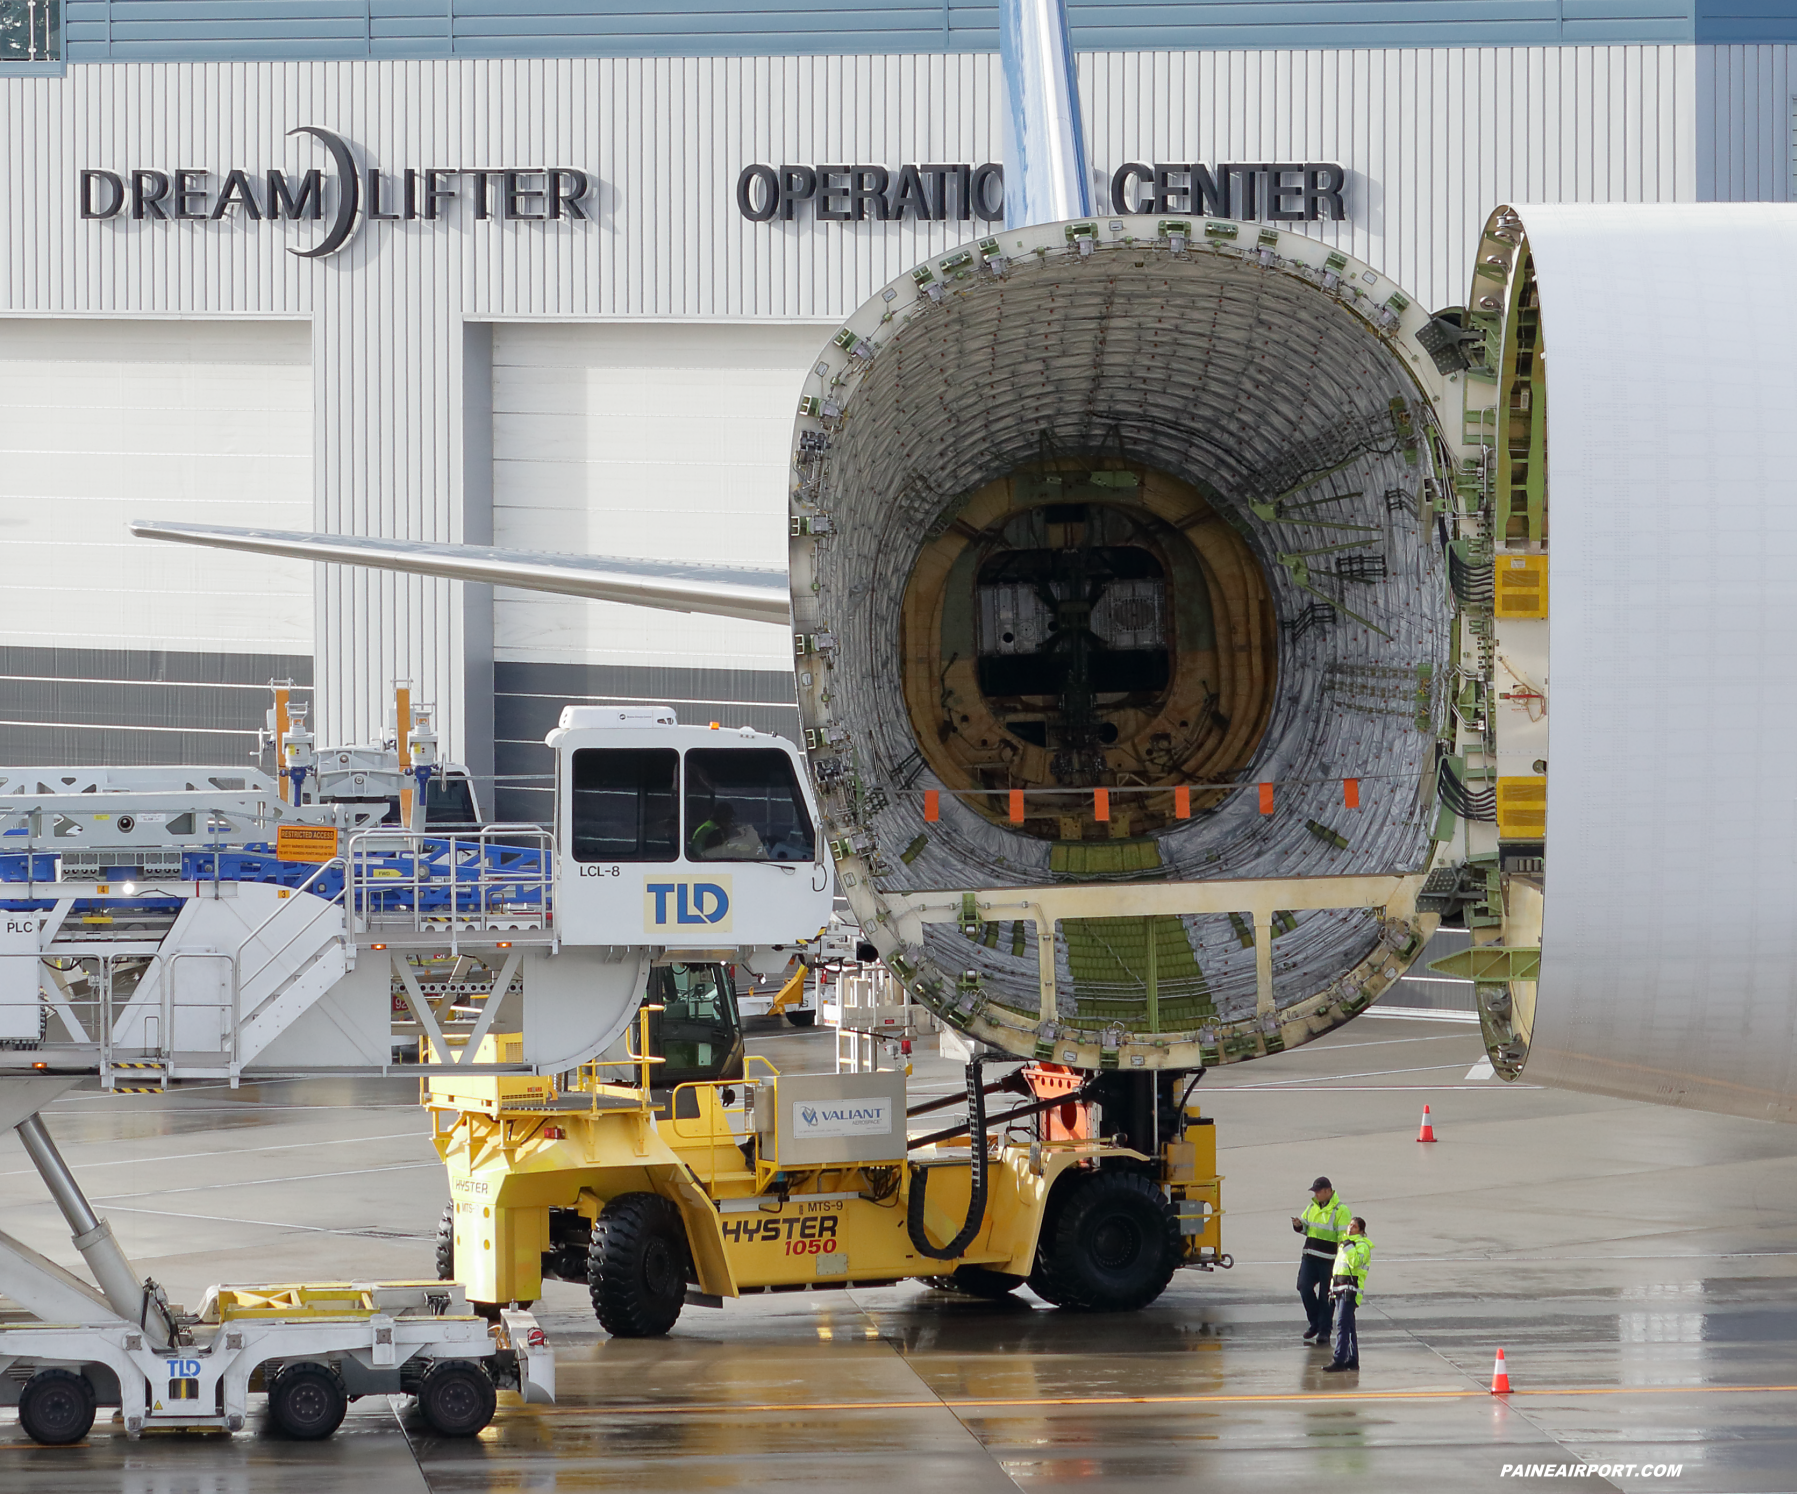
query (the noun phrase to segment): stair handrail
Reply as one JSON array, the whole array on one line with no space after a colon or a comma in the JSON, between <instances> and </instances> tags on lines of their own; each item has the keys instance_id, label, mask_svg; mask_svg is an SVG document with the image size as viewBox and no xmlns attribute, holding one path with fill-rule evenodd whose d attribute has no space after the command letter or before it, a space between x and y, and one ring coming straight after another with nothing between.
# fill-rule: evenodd
<instances>
[{"instance_id":1,"label":"stair handrail","mask_svg":"<svg viewBox=\"0 0 1797 1494\"><path fill-rule=\"evenodd\" d=\"M284 890L294 893L304 892L323 874L335 866L345 866L344 886L333 896L322 900L327 907L344 899L348 884L348 869L344 856L336 856L318 866L315 871L296 887ZM237 984L240 992L247 983L242 972L242 955L264 930L292 906L278 903L275 909L245 937L239 943L237 955ZM254 974L259 975L277 960L301 934L312 927L317 919L311 917L292 933L284 943L274 949Z\"/></svg>"}]
</instances>

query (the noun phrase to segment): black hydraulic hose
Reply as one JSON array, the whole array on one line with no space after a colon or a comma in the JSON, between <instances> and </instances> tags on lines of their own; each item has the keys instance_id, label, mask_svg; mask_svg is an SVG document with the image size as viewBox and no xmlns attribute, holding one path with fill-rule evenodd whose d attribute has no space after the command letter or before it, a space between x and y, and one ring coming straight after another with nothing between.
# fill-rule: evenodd
<instances>
[{"instance_id":1,"label":"black hydraulic hose","mask_svg":"<svg viewBox=\"0 0 1797 1494\"><path fill-rule=\"evenodd\" d=\"M988 1129L995 1127L1001 1129L1014 1121L1033 1116L1083 1098L1086 1092L1083 1087L1076 1091L1043 1099L1005 1112L987 1121ZM970 1128L968 1123L961 1123L937 1132L909 1140L908 1148L913 1150L966 1134Z\"/></svg>"},{"instance_id":2,"label":"black hydraulic hose","mask_svg":"<svg viewBox=\"0 0 1797 1494\"><path fill-rule=\"evenodd\" d=\"M976 1060L966 1067L971 1152L971 1189L966 1218L959 1232L946 1245L938 1247L930 1241L924 1226L924 1216L928 1168L912 1164L911 1185L907 1211L907 1231L911 1243L920 1254L932 1260L948 1260L958 1257L974 1239L983 1223L987 1199L987 1131L980 1061Z\"/></svg>"},{"instance_id":3,"label":"black hydraulic hose","mask_svg":"<svg viewBox=\"0 0 1797 1494\"><path fill-rule=\"evenodd\" d=\"M963 1096L951 1094L910 1108L906 1111L907 1118L913 1118L961 1103ZM984 1086L983 1093L988 1095L1011 1089L1014 1076L1007 1076L1006 1078Z\"/></svg>"}]
</instances>

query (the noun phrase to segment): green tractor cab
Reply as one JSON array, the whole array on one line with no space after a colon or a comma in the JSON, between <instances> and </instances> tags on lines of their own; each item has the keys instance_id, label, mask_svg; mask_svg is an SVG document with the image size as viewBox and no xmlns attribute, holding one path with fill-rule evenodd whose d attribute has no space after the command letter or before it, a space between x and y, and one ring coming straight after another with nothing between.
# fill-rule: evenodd
<instances>
[{"instance_id":1,"label":"green tractor cab","mask_svg":"<svg viewBox=\"0 0 1797 1494\"><path fill-rule=\"evenodd\" d=\"M723 963L672 964L652 968L644 1000L649 1010L650 1055L665 1060L654 1068L652 1086L656 1092L683 1084L743 1078L745 1053L743 1034L731 969Z\"/></svg>"}]
</instances>

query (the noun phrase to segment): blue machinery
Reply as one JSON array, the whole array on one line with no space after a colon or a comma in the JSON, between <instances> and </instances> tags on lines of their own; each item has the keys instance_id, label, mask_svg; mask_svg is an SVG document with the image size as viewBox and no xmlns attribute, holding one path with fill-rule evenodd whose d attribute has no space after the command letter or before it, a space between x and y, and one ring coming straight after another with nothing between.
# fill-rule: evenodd
<instances>
[{"instance_id":1,"label":"blue machinery","mask_svg":"<svg viewBox=\"0 0 1797 1494\"><path fill-rule=\"evenodd\" d=\"M553 909L552 865L545 830L520 824L466 836L404 837L405 845L380 845L400 837L379 836L324 865L280 859L273 844L252 842L237 848L181 851L179 882L269 884L336 902L349 887L348 912L366 923L394 915L448 918L510 916L548 927ZM42 885L59 883L56 853L0 854L0 910L8 913L51 912L58 900L33 893ZM179 910L184 898L129 893L142 875L134 865L122 863L105 869L110 878L99 886L121 888L121 894L78 899L73 911L86 915Z\"/></svg>"}]
</instances>

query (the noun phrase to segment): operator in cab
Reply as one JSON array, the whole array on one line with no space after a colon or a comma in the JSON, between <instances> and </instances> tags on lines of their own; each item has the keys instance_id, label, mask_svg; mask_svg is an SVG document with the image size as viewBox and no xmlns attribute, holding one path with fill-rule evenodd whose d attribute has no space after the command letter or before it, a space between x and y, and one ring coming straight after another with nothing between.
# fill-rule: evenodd
<instances>
[{"instance_id":1,"label":"operator in cab","mask_svg":"<svg viewBox=\"0 0 1797 1494\"><path fill-rule=\"evenodd\" d=\"M746 860L759 861L767 859L766 847L754 826L740 821L735 807L730 801L720 801L715 806L709 818L696 828L689 839L689 860Z\"/></svg>"},{"instance_id":2,"label":"operator in cab","mask_svg":"<svg viewBox=\"0 0 1797 1494\"><path fill-rule=\"evenodd\" d=\"M1346 1236L1350 1209L1337 1195L1328 1177L1318 1176L1311 1186L1312 1200L1300 1216L1291 1217L1293 1231L1305 1236L1296 1285L1309 1322L1303 1340L1314 1347L1329 1347L1331 1317L1328 1284L1340 1241Z\"/></svg>"},{"instance_id":3,"label":"operator in cab","mask_svg":"<svg viewBox=\"0 0 1797 1494\"><path fill-rule=\"evenodd\" d=\"M1365 1219L1356 1215L1350 1220L1347 1234L1342 1241L1332 1264L1331 1295L1334 1305L1334 1349L1332 1362L1324 1368L1326 1373L1359 1370L1356 1310L1364 1301L1364 1291L1374 1245L1367 1236Z\"/></svg>"}]
</instances>

